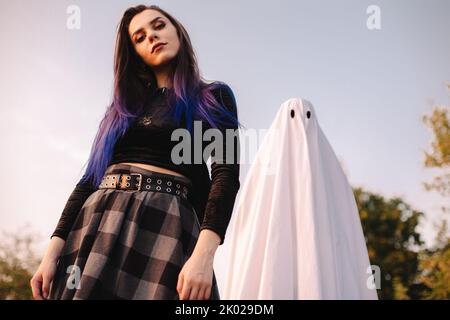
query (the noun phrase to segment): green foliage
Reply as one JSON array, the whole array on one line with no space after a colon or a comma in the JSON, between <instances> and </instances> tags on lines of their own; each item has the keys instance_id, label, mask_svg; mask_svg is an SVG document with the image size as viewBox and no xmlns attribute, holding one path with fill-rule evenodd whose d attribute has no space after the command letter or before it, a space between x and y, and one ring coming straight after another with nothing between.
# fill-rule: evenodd
<instances>
[{"instance_id":1,"label":"green foliage","mask_svg":"<svg viewBox=\"0 0 450 320\"><path fill-rule=\"evenodd\" d=\"M380 299L396 299L395 287L398 289L397 297L415 297L416 294L412 288L419 265L418 253L417 250L423 246L423 242L416 228L423 213L411 209L410 206L399 198L395 198L387 200L383 197L363 190L357 187L354 192L368 249L369 257L371 264L380 266L381 272L381 289L378 293Z\"/></svg>"},{"instance_id":2,"label":"green foliage","mask_svg":"<svg viewBox=\"0 0 450 320\"><path fill-rule=\"evenodd\" d=\"M432 181L423 183L423 185L427 191L435 191L444 197L450 197L450 114L450 107L444 106L433 105L432 110L430 115L423 115L422 120L431 131L433 136L430 146L430 152L424 151L424 158L423 162L425 167L439 169L440 173L434 177ZM448 207L443 207L444 212L450 210ZM448 86L450 92L450 83Z\"/></svg>"},{"instance_id":3,"label":"green foliage","mask_svg":"<svg viewBox=\"0 0 450 320\"><path fill-rule=\"evenodd\" d=\"M34 252L33 245L36 241L36 237L25 232L9 233L3 231L0 241L0 300L11 299L17 300L28 299L32 299L32 294L30 286L30 280L39 263Z\"/></svg>"},{"instance_id":4,"label":"green foliage","mask_svg":"<svg viewBox=\"0 0 450 320\"><path fill-rule=\"evenodd\" d=\"M399 300L408 300L409 298L408 294L407 293L408 289L406 288L398 277L394 277L392 281L393 287L394 299Z\"/></svg>"},{"instance_id":5,"label":"green foliage","mask_svg":"<svg viewBox=\"0 0 450 320\"><path fill-rule=\"evenodd\" d=\"M442 206L442 215L440 218L440 227L437 233L436 242L433 248L425 250L421 253L420 271L417 277L417 281L425 287L423 298L428 299L450 299L450 237L447 226L448 217L444 216L450 212L449 206ZM423 163L426 168L433 168L438 170L439 174L435 176L431 183L424 183L424 186L427 191L436 191L443 197L446 204L450 203L449 199L450 195L450 108L447 106L440 106L434 105L430 115L424 115L422 119L425 124L431 129L433 136L431 143L431 151L425 153L425 157ZM446 85L450 93L450 83Z\"/></svg>"},{"instance_id":6,"label":"green foliage","mask_svg":"<svg viewBox=\"0 0 450 320\"><path fill-rule=\"evenodd\" d=\"M435 247L429 250L424 250L421 254L420 272L418 275L418 280L427 288L423 295L423 298L428 299L450 299L450 237L447 236L447 224L445 220L443 220L440 229L438 233Z\"/></svg>"}]
</instances>

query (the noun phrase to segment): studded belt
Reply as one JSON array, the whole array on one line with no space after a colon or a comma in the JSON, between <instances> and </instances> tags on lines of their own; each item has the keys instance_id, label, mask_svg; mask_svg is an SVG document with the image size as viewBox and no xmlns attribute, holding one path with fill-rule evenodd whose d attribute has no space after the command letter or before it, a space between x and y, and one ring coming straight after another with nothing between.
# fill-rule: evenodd
<instances>
[{"instance_id":1,"label":"studded belt","mask_svg":"<svg viewBox=\"0 0 450 320\"><path fill-rule=\"evenodd\" d=\"M117 173L115 174L105 174L99 187L99 189L113 189L126 190L149 191L153 191L167 193L180 196L187 198L191 185L190 183L186 182L181 179L173 178L163 175L146 175L138 173Z\"/></svg>"}]
</instances>

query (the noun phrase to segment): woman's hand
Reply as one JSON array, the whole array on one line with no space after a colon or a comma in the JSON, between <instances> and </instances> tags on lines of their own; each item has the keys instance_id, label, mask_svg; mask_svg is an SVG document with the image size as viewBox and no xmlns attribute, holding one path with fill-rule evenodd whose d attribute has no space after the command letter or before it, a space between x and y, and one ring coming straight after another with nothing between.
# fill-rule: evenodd
<instances>
[{"instance_id":1,"label":"woman's hand","mask_svg":"<svg viewBox=\"0 0 450 320\"><path fill-rule=\"evenodd\" d=\"M53 280L56 270L57 261L49 259L43 259L38 269L30 281L30 286L31 284L33 298L36 300L43 300L48 298L49 288L50 288L50 284Z\"/></svg>"},{"instance_id":2,"label":"woman's hand","mask_svg":"<svg viewBox=\"0 0 450 320\"><path fill-rule=\"evenodd\" d=\"M208 229L205 229L201 231L194 250L192 254L183 266L178 277L177 290L181 301L182 300L206 300L210 299L212 286L213 270L213 264L215 252L220 242L220 237L214 232Z\"/></svg>"},{"instance_id":3,"label":"woman's hand","mask_svg":"<svg viewBox=\"0 0 450 320\"><path fill-rule=\"evenodd\" d=\"M47 299L49 291L50 284L53 280L56 270L57 261L65 243L65 240L57 236L53 236L50 241L49 245L43 259L36 272L31 279L30 282L33 298L36 300L40 300Z\"/></svg>"},{"instance_id":4,"label":"woman's hand","mask_svg":"<svg viewBox=\"0 0 450 320\"><path fill-rule=\"evenodd\" d=\"M208 255L193 253L183 266L178 278L177 289L180 299L181 300L208 300L211 294L213 270L213 257Z\"/></svg>"}]
</instances>

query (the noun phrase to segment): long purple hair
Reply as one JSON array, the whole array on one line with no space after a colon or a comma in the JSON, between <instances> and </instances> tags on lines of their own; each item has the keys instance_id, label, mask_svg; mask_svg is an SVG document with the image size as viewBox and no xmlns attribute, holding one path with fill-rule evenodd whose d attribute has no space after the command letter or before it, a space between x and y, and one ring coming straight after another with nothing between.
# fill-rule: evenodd
<instances>
[{"instance_id":1,"label":"long purple hair","mask_svg":"<svg viewBox=\"0 0 450 320\"><path fill-rule=\"evenodd\" d=\"M111 158L116 141L122 136L143 108L149 91L156 89L156 78L153 71L137 54L132 44L128 31L129 23L135 15L147 9L157 10L169 19L176 28L180 43L180 48L178 54L171 62L173 90L169 90L168 94L169 104L174 107L173 118L174 123L180 125L185 119L186 129L192 133L194 120L204 120L213 128L220 128L226 124L235 128L241 126L237 116L237 110L229 110L221 101L217 101L212 91L216 89L225 89L235 105L236 101L231 88L223 82L217 81L208 84L201 78L197 62L188 33L179 21L156 5L137 5L126 10L119 24L118 28L114 58L114 90L111 104L107 108L106 112L101 122L92 146L86 170L80 182L81 183L91 182L95 187L99 185Z\"/></svg>"}]
</instances>

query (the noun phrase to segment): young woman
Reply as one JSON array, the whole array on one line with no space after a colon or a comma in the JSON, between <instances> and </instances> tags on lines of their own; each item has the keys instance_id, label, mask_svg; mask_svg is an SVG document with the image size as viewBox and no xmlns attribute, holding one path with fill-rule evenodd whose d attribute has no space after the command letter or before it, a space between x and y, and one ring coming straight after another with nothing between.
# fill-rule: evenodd
<instances>
[{"instance_id":1,"label":"young woman","mask_svg":"<svg viewBox=\"0 0 450 320\"><path fill-rule=\"evenodd\" d=\"M231 139L226 139L225 131L240 127L233 90L223 82L206 83L202 81L189 37L183 26L172 16L157 6L140 5L126 10L119 25L115 50L114 97L101 122L91 150L86 171L69 198L50 241L48 248L40 265L30 282L34 299L220 299L213 267L215 251L223 242L239 187L239 135L236 129ZM189 161L173 161L176 154L174 147L181 142L172 140L172 131L184 127L190 133L192 150L182 149L182 159L189 155ZM218 141L223 151L217 155L216 149L210 148L195 129L201 123L200 135L207 129L218 130L224 137ZM203 151L212 156L210 178ZM195 154L199 149L202 155L200 161Z\"/></svg>"}]
</instances>

